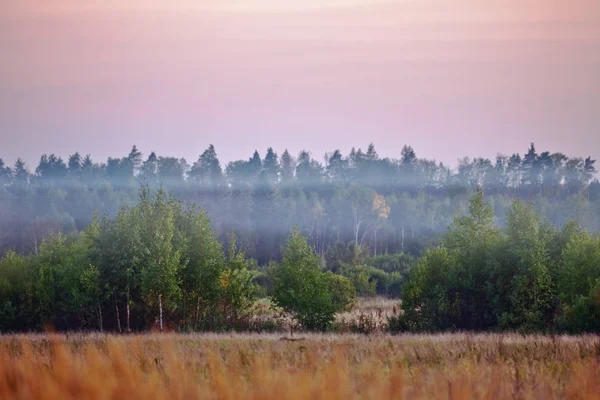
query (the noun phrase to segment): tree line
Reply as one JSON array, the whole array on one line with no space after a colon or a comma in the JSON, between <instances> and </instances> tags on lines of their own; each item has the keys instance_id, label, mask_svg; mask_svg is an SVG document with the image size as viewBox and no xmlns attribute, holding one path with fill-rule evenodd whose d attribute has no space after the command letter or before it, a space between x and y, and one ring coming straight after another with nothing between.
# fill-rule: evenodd
<instances>
[{"instance_id":1,"label":"tree line","mask_svg":"<svg viewBox=\"0 0 600 400\"><path fill-rule=\"evenodd\" d=\"M42 240L50 234L79 232L89 224L93 214L114 217L122 207L135 204L140 184L153 189L163 187L180 201L200 205L210 218L219 241L224 244L232 232L247 256L263 265L282 258L281 250L293 228L297 226L322 258L340 245L366 249L371 256L402 254L417 256L429 245L438 243L457 211L466 211L470 196L478 186L484 189L498 226L505 226L513 199L531 200L536 213L559 227L572 219L590 231L600 231L600 184L595 177L595 161L590 158L568 157L561 153L538 152L533 144L525 154L499 155L495 160L462 158L455 170L433 160L418 158L411 146L404 146L397 159L381 158L372 144L365 151L353 149L346 157L338 150L325 155L322 161L314 159L309 152L303 151L295 158L286 150L280 156L270 147L263 157L256 151L248 160L237 160L222 166L212 145L207 148L191 166L182 158L157 156L153 151L145 158L135 145L126 156L109 159L101 164L76 152L65 160L55 154L43 155L34 171L30 171L20 158L11 168L0 159L0 255L12 250L22 254L39 253Z\"/></svg>"},{"instance_id":2,"label":"tree line","mask_svg":"<svg viewBox=\"0 0 600 400\"><path fill-rule=\"evenodd\" d=\"M442 235L438 244L430 244L418 258L402 254L373 256L365 246L339 243L321 257L298 227L292 230L282 248L282 260L260 266L239 248L235 235L230 235L226 244L221 244L206 213L192 203L183 203L162 189L142 187L135 205L122 207L114 217L95 217L81 232L68 235L57 234L44 239L35 253L24 255L11 251L0 259L0 331L32 331L50 327L61 330L91 330L125 332L153 329L165 330L259 330L269 327L252 324L255 301L267 296L305 330L329 330L337 313L351 309L358 295L384 294L401 297L401 312L388 320L390 331L430 332L454 330L487 331L514 330L525 332L600 332L600 235L591 233L572 220L559 228L536 214L532 202L514 201L508 211L506 226L499 226L481 188L476 189L465 212L457 212L448 230Z\"/></svg>"}]
</instances>

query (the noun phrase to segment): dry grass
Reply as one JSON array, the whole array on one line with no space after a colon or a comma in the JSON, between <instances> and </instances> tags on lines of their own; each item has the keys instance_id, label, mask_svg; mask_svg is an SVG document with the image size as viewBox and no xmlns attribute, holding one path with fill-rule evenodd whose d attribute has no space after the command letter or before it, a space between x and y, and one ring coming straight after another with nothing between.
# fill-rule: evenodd
<instances>
[{"instance_id":1,"label":"dry grass","mask_svg":"<svg viewBox=\"0 0 600 400\"><path fill-rule=\"evenodd\" d=\"M0 338L0 399L189 399L193 398L212 399L426 399L554 399L600 399L600 340L597 336L574 337L554 337L506 335L455 335L361 336L306 335L304 340L295 342L281 341L279 335L152 335L123 337L105 336L7 336Z\"/></svg>"},{"instance_id":2,"label":"dry grass","mask_svg":"<svg viewBox=\"0 0 600 400\"><path fill-rule=\"evenodd\" d=\"M377 296L375 297L359 297L356 306L354 307L356 311L373 312L377 312L392 313L394 309L398 310L400 303L400 299L392 299L384 297Z\"/></svg>"},{"instance_id":3,"label":"dry grass","mask_svg":"<svg viewBox=\"0 0 600 400\"><path fill-rule=\"evenodd\" d=\"M356 304L351 311L337 314L335 318L334 329L338 332L345 333L349 332L360 333L368 333L383 332L387 330L389 318L400 312L400 301L397 299L392 299L381 297L374 297L370 298L359 298Z\"/></svg>"}]
</instances>

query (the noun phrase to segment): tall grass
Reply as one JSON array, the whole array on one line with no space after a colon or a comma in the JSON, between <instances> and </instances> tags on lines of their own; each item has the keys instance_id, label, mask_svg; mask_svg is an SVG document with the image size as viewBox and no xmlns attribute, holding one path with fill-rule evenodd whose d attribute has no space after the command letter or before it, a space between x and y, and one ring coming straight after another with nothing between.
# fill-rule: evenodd
<instances>
[{"instance_id":1,"label":"tall grass","mask_svg":"<svg viewBox=\"0 0 600 400\"><path fill-rule=\"evenodd\" d=\"M93 335L58 336L46 335L5 336L0 338L0 399L345 399L555 399L600 399L600 339L596 336L562 337L450 334L442 335L368 336L305 335L302 341L281 341L279 335L167 335L121 336Z\"/></svg>"}]
</instances>

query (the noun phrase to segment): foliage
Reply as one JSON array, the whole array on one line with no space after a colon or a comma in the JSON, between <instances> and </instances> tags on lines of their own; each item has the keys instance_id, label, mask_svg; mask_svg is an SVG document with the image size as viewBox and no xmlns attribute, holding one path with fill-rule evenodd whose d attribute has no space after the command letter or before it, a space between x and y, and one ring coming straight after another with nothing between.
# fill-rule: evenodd
<instances>
[{"instance_id":1,"label":"foliage","mask_svg":"<svg viewBox=\"0 0 600 400\"><path fill-rule=\"evenodd\" d=\"M372 270L366 266L347 266L340 270L340 273L348 279L353 285L357 294L362 297L369 297L376 295L377 280L371 279L369 272Z\"/></svg>"},{"instance_id":2,"label":"foliage","mask_svg":"<svg viewBox=\"0 0 600 400\"><path fill-rule=\"evenodd\" d=\"M332 296L333 305L337 312L350 311L356 303L356 292L355 288L350 280L343 276L337 275L330 272L325 272L325 278L327 282L328 290Z\"/></svg>"},{"instance_id":3,"label":"foliage","mask_svg":"<svg viewBox=\"0 0 600 400\"><path fill-rule=\"evenodd\" d=\"M276 305L293 314L303 327L310 330L315 329L324 330L333 320L335 313L345 307L342 301L334 301L333 293L329 291L329 283L327 277L321 268L321 261L305 239L296 228L292 233L283 252L283 261L273 270L273 298Z\"/></svg>"},{"instance_id":4,"label":"foliage","mask_svg":"<svg viewBox=\"0 0 600 400\"><path fill-rule=\"evenodd\" d=\"M397 329L415 331L508 329L529 332L549 331L558 329L579 332L599 331L595 317L600 310L597 300L600 277L600 239L570 223L561 232L541 220L530 205L515 200L508 214L506 228L501 230L495 226L489 206L484 203L481 191L472 197L468 214L457 217L441 246L429 250L414 267L402 291L402 306L404 313L391 324Z\"/></svg>"},{"instance_id":5,"label":"foliage","mask_svg":"<svg viewBox=\"0 0 600 400\"><path fill-rule=\"evenodd\" d=\"M221 288L225 311L228 315L229 323L230 326L235 326L240 317L245 317L251 309L258 297L259 290L254 281L256 275L255 271L248 270L248 262L243 253L237 249L235 236L230 237L230 244L227 264L219 279Z\"/></svg>"}]
</instances>

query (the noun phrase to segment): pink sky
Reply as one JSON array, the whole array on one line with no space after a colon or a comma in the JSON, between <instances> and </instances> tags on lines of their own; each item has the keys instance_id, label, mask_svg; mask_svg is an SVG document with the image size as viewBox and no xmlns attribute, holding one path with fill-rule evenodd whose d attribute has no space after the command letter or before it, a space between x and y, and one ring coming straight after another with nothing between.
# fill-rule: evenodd
<instances>
[{"instance_id":1,"label":"pink sky","mask_svg":"<svg viewBox=\"0 0 600 400\"><path fill-rule=\"evenodd\" d=\"M279 151L309 149L319 161L325 151L367 146L372 140L382 156L398 157L403 144L412 144L418 155L454 164L458 157L524 152L532 140L540 149L600 158L600 2L596 0L547 1L404 0L377 4L364 0L276 1L272 0L150 1L133 0L106 2L32 0L0 5L0 157L10 162L22 155L33 170L41 153L91 153L96 160L126 154L134 142L146 153L183 156L191 163L212 142L223 161L249 157L256 147L262 154L268 145Z\"/></svg>"}]
</instances>

